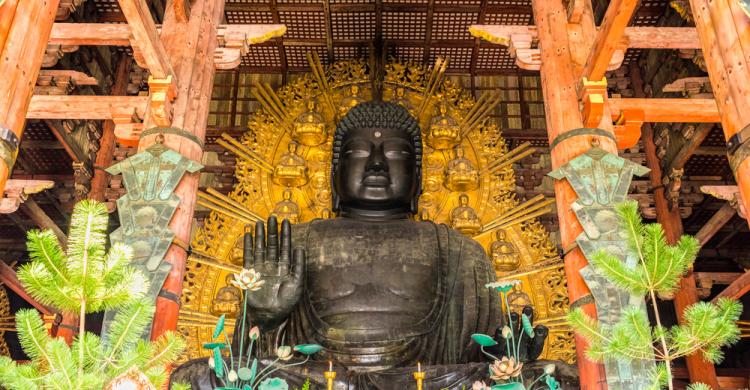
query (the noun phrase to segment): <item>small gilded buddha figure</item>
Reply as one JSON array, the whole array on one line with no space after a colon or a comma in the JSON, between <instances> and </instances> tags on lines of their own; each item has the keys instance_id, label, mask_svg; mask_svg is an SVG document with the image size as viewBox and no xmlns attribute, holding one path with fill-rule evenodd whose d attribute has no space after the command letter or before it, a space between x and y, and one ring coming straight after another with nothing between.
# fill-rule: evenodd
<instances>
[{"instance_id":1,"label":"small gilded buddha figure","mask_svg":"<svg viewBox=\"0 0 750 390\"><path fill-rule=\"evenodd\" d=\"M460 145L455 148L455 157L446 164L444 186L452 191L459 192L471 191L479 187L479 174L469 159L465 157L463 148Z\"/></svg>"},{"instance_id":2,"label":"small gilded buddha figure","mask_svg":"<svg viewBox=\"0 0 750 390\"><path fill-rule=\"evenodd\" d=\"M468 205L469 197L465 194L461 194L459 197L459 206L455 207L451 212L451 226L465 235L472 236L478 233L481 229L481 223L479 218L474 209Z\"/></svg>"},{"instance_id":3,"label":"small gilded buddha figure","mask_svg":"<svg viewBox=\"0 0 750 390\"><path fill-rule=\"evenodd\" d=\"M498 229L495 234L496 240L491 244L490 251L490 256L496 271L506 272L515 271L520 265L520 257L513 243L506 240L506 232L502 229Z\"/></svg>"},{"instance_id":4,"label":"small gilded buddha figure","mask_svg":"<svg viewBox=\"0 0 750 390\"><path fill-rule=\"evenodd\" d=\"M297 154L298 145L295 141L291 141L288 145L288 152L283 154L273 172L273 182L279 185L287 187L298 187L308 183L308 169L304 159Z\"/></svg>"},{"instance_id":5,"label":"small gilded buddha figure","mask_svg":"<svg viewBox=\"0 0 750 390\"><path fill-rule=\"evenodd\" d=\"M434 117L433 117L427 136L427 144L431 147L438 150L450 149L459 144L461 139L460 132L460 127L457 121L448 114L448 104L445 102L441 102L438 109L440 114Z\"/></svg>"},{"instance_id":6,"label":"small gilded buddha figure","mask_svg":"<svg viewBox=\"0 0 750 390\"><path fill-rule=\"evenodd\" d=\"M231 284L234 275L230 273L225 277L226 286L220 288L212 302L211 313L218 316L224 314L233 316L238 314L240 305L241 293L239 289Z\"/></svg>"},{"instance_id":7,"label":"small gilded buddha figure","mask_svg":"<svg viewBox=\"0 0 750 390\"><path fill-rule=\"evenodd\" d=\"M299 115L295 121L293 127L292 138L303 145L310 146L316 146L322 144L327 139L327 133L325 121L322 115L316 111L316 104L315 100L311 99L306 102L307 111Z\"/></svg>"},{"instance_id":8,"label":"small gilded buddha figure","mask_svg":"<svg viewBox=\"0 0 750 390\"><path fill-rule=\"evenodd\" d=\"M299 217L300 211L299 207L292 199L292 192L289 188L283 191L283 199L274 206L273 214L280 220L288 219L291 223L295 224L299 222Z\"/></svg>"},{"instance_id":9,"label":"small gilded buddha figure","mask_svg":"<svg viewBox=\"0 0 750 390\"><path fill-rule=\"evenodd\" d=\"M360 103L361 103L365 100L359 96L360 91L360 87L354 83L350 88L349 95L343 98L339 106L339 115L342 119L348 112L352 108Z\"/></svg>"},{"instance_id":10,"label":"small gilded buddha figure","mask_svg":"<svg viewBox=\"0 0 750 390\"><path fill-rule=\"evenodd\" d=\"M414 113L414 107L405 95L407 93L403 87L398 87L395 91L395 96L392 100L392 102L401 106L407 109L410 113Z\"/></svg>"}]
</instances>

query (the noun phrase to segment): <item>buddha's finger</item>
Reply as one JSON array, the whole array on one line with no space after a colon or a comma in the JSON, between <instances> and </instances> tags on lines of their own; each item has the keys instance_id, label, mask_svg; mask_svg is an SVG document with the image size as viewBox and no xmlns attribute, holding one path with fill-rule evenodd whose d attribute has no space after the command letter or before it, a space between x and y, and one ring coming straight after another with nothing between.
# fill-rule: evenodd
<instances>
[{"instance_id":1,"label":"buddha's finger","mask_svg":"<svg viewBox=\"0 0 750 390\"><path fill-rule=\"evenodd\" d=\"M543 325L537 325L534 329L534 337L531 341L529 346L528 359L530 361L536 360L541 354L544 348L545 342L549 331L547 327Z\"/></svg>"},{"instance_id":2,"label":"buddha's finger","mask_svg":"<svg viewBox=\"0 0 750 390\"><path fill-rule=\"evenodd\" d=\"M279 262L279 275L282 276L287 274L291 260L291 225L288 220L284 219L281 225L280 242L281 244Z\"/></svg>"},{"instance_id":3,"label":"buddha's finger","mask_svg":"<svg viewBox=\"0 0 750 390\"><path fill-rule=\"evenodd\" d=\"M278 224L276 216L270 216L268 220L267 233L267 247L266 262L277 263L279 259L278 256L279 245L278 234Z\"/></svg>"},{"instance_id":4,"label":"buddha's finger","mask_svg":"<svg viewBox=\"0 0 750 390\"><path fill-rule=\"evenodd\" d=\"M298 247L293 250L291 269L291 275L294 279L295 283L301 286L302 279L305 273L305 261L306 263L305 255L305 251L303 247Z\"/></svg>"},{"instance_id":5,"label":"buddha's finger","mask_svg":"<svg viewBox=\"0 0 750 390\"><path fill-rule=\"evenodd\" d=\"M254 260L254 264L256 268L265 261L265 253L266 255L265 246L265 230L263 221L257 221L255 227L255 245Z\"/></svg>"},{"instance_id":6,"label":"buddha's finger","mask_svg":"<svg viewBox=\"0 0 750 390\"><path fill-rule=\"evenodd\" d=\"M253 240L252 231L250 225L246 225L245 230L244 236L243 251L243 266L245 269L249 269L253 267L254 258L253 253Z\"/></svg>"}]
</instances>

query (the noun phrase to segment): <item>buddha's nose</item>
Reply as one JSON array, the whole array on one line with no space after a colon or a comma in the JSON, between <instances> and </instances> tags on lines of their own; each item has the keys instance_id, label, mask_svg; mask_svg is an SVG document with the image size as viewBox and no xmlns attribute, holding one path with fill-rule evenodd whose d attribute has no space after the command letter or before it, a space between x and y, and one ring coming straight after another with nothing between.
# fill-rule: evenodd
<instances>
[{"instance_id":1,"label":"buddha's nose","mask_svg":"<svg viewBox=\"0 0 750 390\"><path fill-rule=\"evenodd\" d=\"M383 152L382 146L378 145L374 149L371 154L366 166L366 171L379 172L388 172L388 165Z\"/></svg>"}]
</instances>

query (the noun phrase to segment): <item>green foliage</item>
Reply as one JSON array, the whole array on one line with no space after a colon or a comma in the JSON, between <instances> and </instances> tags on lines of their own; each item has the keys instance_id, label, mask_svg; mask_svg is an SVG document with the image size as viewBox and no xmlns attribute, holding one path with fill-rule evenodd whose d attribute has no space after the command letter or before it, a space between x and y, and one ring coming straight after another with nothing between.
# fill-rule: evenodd
<instances>
[{"instance_id":1,"label":"green foliage","mask_svg":"<svg viewBox=\"0 0 750 390\"><path fill-rule=\"evenodd\" d=\"M586 356L595 361L602 361L609 358L629 360L649 360L659 362L651 374L653 384L651 389L657 390L665 386L671 387L671 362L678 358L700 352L706 360L717 363L723 359L722 347L737 342L740 334L736 323L742 311L742 305L735 300L721 299L716 303L700 302L690 306L684 312L682 325L667 328L662 326L656 304L656 296L672 296L678 288L681 278L693 263L699 249L699 243L694 237L684 236L674 245L668 245L661 224L643 224L636 203L631 201L618 205L617 209L631 254L640 260L634 268L628 268L619 258L604 252L598 253L590 259L600 272L617 286L636 295L650 295L657 324L652 327L646 314L636 306L624 310L617 323L609 327L603 326L579 309L569 312L568 319L577 333L591 344ZM704 390L700 386L694 385L694 390Z\"/></svg>"},{"instance_id":2,"label":"green foliage","mask_svg":"<svg viewBox=\"0 0 750 390\"><path fill-rule=\"evenodd\" d=\"M687 388L687 390L712 390L710 386L703 383L693 383L695 384L690 384Z\"/></svg>"},{"instance_id":3,"label":"green foliage","mask_svg":"<svg viewBox=\"0 0 750 390\"><path fill-rule=\"evenodd\" d=\"M49 336L39 315L35 310L19 310L16 314L16 326L22 347L31 360L28 364L17 364L8 358L0 358L0 387L11 389L99 389L119 375L136 366L159 389L166 380L165 365L174 362L185 348L184 340L173 333L167 333L152 343L142 340L141 335L146 327L150 326L154 311L154 306L142 299L148 286L143 276L130 265L132 251L124 245L115 244L106 252L107 211L103 204L84 200L76 205L72 218L67 250L63 251L52 231L31 231L28 235L28 248L32 261L20 268L18 275L25 288L36 299L63 312L88 313L111 309L120 309L110 327L106 344L99 336L86 332L80 333L69 347L63 339L54 339ZM78 327L85 329L84 316Z\"/></svg>"},{"instance_id":4,"label":"green foliage","mask_svg":"<svg viewBox=\"0 0 750 390\"><path fill-rule=\"evenodd\" d=\"M171 386L171 390L191 390L191 385L184 383L179 382L177 383L172 383Z\"/></svg>"}]
</instances>

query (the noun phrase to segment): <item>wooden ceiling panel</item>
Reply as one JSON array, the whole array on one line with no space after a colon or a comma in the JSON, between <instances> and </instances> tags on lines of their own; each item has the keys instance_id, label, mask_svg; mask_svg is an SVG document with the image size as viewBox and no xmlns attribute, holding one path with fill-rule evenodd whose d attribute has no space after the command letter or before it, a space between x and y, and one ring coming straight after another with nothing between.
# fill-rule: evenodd
<instances>
[{"instance_id":1,"label":"wooden ceiling panel","mask_svg":"<svg viewBox=\"0 0 750 390\"><path fill-rule=\"evenodd\" d=\"M409 12L396 12L384 11L382 25L384 39L391 40L399 40L403 39L412 40L424 40L426 33L426 17L427 13L423 11Z\"/></svg>"},{"instance_id":2,"label":"wooden ceiling panel","mask_svg":"<svg viewBox=\"0 0 750 390\"><path fill-rule=\"evenodd\" d=\"M685 171L688 176L720 176L725 180L733 180L733 175L727 159L725 155L703 155L693 154L685 165Z\"/></svg>"},{"instance_id":3,"label":"wooden ceiling panel","mask_svg":"<svg viewBox=\"0 0 750 390\"><path fill-rule=\"evenodd\" d=\"M226 14L227 23L232 24L273 24L273 16L271 12L266 12L258 11L258 12L239 10L228 10L224 13Z\"/></svg>"},{"instance_id":4,"label":"wooden ceiling panel","mask_svg":"<svg viewBox=\"0 0 750 390\"><path fill-rule=\"evenodd\" d=\"M290 39L325 39L326 35L325 30L325 16L323 12L303 11L279 11L280 23L287 25L287 32L283 37Z\"/></svg>"},{"instance_id":5,"label":"wooden ceiling panel","mask_svg":"<svg viewBox=\"0 0 750 390\"><path fill-rule=\"evenodd\" d=\"M334 46L334 55L337 60L343 60L365 58L369 58L369 46Z\"/></svg>"},{"instance_id":6,"label":"wooden ceiling panel","mask_svg":"<svg viewBox=\"0 0 750 390\"><path fill-rule=\"evenodd\" d=\"M28 148L21 148L18 155L25 161L30 164L34 174L63 174L72 172L72 161L67 153L64 149Z\"/></svg>"},{"instance_id":7,"label":"wooden ceiling panel","mask_svg":"<svg viewBox=\"0 0 750 390\"><path fill-rule=\"evenodd\" d=\"M460 39L470 41L474 41L468 30L470 25L478 23L479 12L435 12L433 15L432 36L432 40L447 40Z\"/></svg>"},{"instance_id":8,"label":"wooden ceiling panel","mask_svg":"<svg viewBox=\"0 0 750 390\"><path fill-rule=\"evenodd\" d=\"M421 62L424 57L424 47L395 46L390 49L395 57L403 60Z\"/></svg>"},{"instance_id":9,"label":"wooden ceiling panel","mask_svg":"<svg viewBox=\"0 0 750 390\"><path fill-rule=\"evenodd\" d=\"M726 147L726 142L722 128L716 125L709 133L705 138L701 144L701 146Z\"/></svg>"},{"instance_id":10,"label":"wooden ceiling panel","mask_svg":"<svg viewBox=\"0 0 750 390\"><path fill-rule=\"evenodd\" d=\"M331 14L332 32L334 42L341 40L373 40L375 36L376 17L375 12L336 12Z\"/></svg>"},{"instance_id":11,"label":"wooden ceiling panel","mask_svg":"<svg viewBox=\"0 0 750 390\"><path fill-rule=\"evenodd\" d=\"M488 5L493 6L518 6L531 8L531 0L488 0Z\"/></svg>"},{"instance_id":12,"label":"wooden ceiling panel","mask_svg":"<svg viewBox=\"0 0 750 390\"><path fill-rule=\"evenodd\" d=\"M24 140L43 141L55 141L56 139L49 129L47 125L43 121L39 120L28 120L25 127L23 138Z\"/></svg>"},{"instance_id":13,"label":"wooden ceiling panel","mask_svg":"<svg viewBox=\"0 0 750 390\"><path fill-rule=\"evenodd\" d=\"M323 46L316 46L312 47L306 46L285 46L284 48L288 65L290 69L299 70L308 68L307 53L310 52L317 52L323 64L326 65L329 63L327 48Z\"/></svg>"},{"instance_id":14,"label":"wooden ceiling panel","mask_svg":"<svg viewBox=\"0 0 750 390\"><path fill-rule=\"evenodd\" d=\"M489 13L485 14L485 18L484 23L488 24L497 25L529 25L533 24L533 16L529 8L529 12L507 12Z\"/></svg>"},{"instance_id":15,"label":"wooden ceiling panel","mask_svg":"<svg viewBox=\"0 0 750 390\"><path fill-rule=\"evenodd\" d=\"M445 58L449 58L448 67L448 71L466 70L470 69L471 63L471 56L473 47L433 47L430 53L430 63L433 63L437 57Z\"/></svg>"},{"instance_id":16,"label":"wooden ceiling panel","mask_svg":"<svg viewBox=\"0 0 750 390\"><path fill-rule=\"evenodd\" d=\"M511 58L506 47L498 45L481 45L479 50L476 67L477 71L482 72L497 70L516 70L515 58Z\"/></svg>"},{"instance_id":17,"label":"wooden ceiling panel","mask_svg":"<svg viewBox=\"0 0 750 390\"><path fill-rule=\"evenodd\" d=\"M279 46L260 46L254 45L249 47L247 53L242 57L241 64L242 67L270 68L274 68L276 69L281 68L282 65Z\"/></svg>"}]
</instances>

